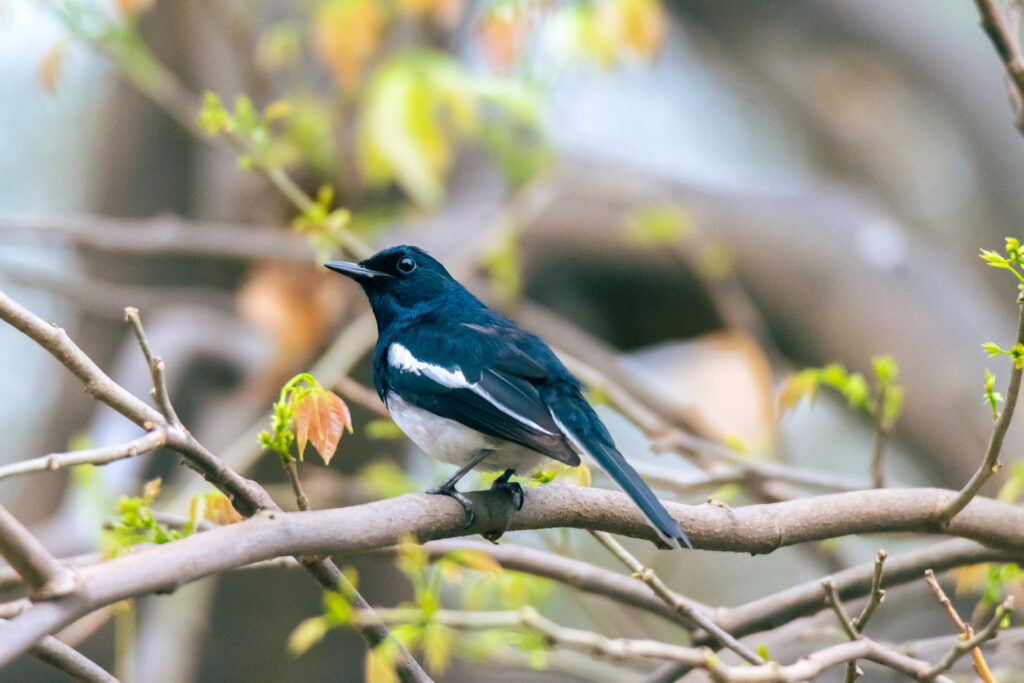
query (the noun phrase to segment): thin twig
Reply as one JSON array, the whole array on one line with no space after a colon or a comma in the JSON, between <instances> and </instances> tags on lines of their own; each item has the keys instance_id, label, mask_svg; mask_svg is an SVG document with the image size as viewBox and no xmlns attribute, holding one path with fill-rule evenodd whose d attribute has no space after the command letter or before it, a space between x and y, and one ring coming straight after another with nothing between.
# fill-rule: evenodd
<instances>
[{"instance_id":1,"label":"thin twig","mask_svg":"<svg viewBox=\"0 0 1024 683\"><path fill-rule=\"evenodd\" d=\"M863 632L865 626L877 607L884 600L885 594L885 590L881 588L882 579L883 575L884 563L887 557L885 550L879 549L876 557L872 579L871 588L868 601L862 610L859 616L854 619L853 623L857 628L859 632Z\"/></svg>"},{"instance_id":2,"label":"thin twig","mask_svg":"<svg viewBox=\"0 0 1024 683\"><path fill-rule=\"evenodd\" d=\"M615 659L653 658L667 660L708 670L715 679L724 681L793 682L811 679L830 667L858 658L868 659L915 678L930 667L928 663L908 657L867 638L829 647L804 656L796 663L787 666L772 662L755 666L732 666L724 664L707 648L691 648L656 641L616 638L610 638L594 632L564 627L542 616L533 607L523 607L516 611L478 612L439 610L431 614L431 619L452 628L468 630L523 628L538 632L550 644ZM422 612L415 608L378 609L376 616L391 624L402 624L415 622L423 618ZM358 611L352 614L356 622L363 617Z\"/></svg>"},{"instance_id":3,"label":"thin twig","mask_svg":"<svg viewBox=\"0 0 1024 683\"><path fill-rule=\"evenodd\" d=\"M972 627L963 621L939 583L933 570L930 568L925 571L925 580L936 596L940 604L944 608L957 629L966 640L974 635ZM993 676L987 665L980 647L974 647L971 651L972 660L977 674L985 683L995 683Z\"/></svg>"},{"instance_id":4,"label":"thin twig","mask_svg":"<svg viewBox=\"0 0 1024 683\"><path fill-rule=\"evenodd\" d=\"M922 674L918 679L924 681L930 681L949 670L963 655L985 642L992 639L997 635L1000 625L1007 613L1013 611L1013 597L1008 597L1001 606L997 608L991 620L976 634L972 637L962 637L942 660Z\"/></svg>"},{"instance_id":5,"label":"thin twig","mask_svg":"<svg viewBox=\"0 0 1024 683\"><path fill-rule=\"evenodd\" d=\"M670 589L651 568L645 566L641 563L609 534L601 531L590 531L593 536L631 571L635 577L650 587L655 594L671 606L680 614L692 620L716 638L722 646L735 652L746 661L756 665L765 664L764 660L717 625L705 614L687 599Z\"/></svg>"},{"instance_id":6,"label":"thin twig","mask_svg":"<svg viewBox=\"0 0 1024 683\"><path fill-rule=\"evenodd\" d=\"M130 219L102 216L76 215L35 218L25 217L0 217L0 242L16 241L61 246L66 245L89 248L125 256L168 256L211 257L222 260L261 261L308 264L315 262L315 250L306 239L280 227L186 220L170 215L141 219Z\"/></svg>"},{"instance_id":7,"label":"thin twig","mask_svg":"<svg viewBox=\"0 0 1024 683\"><path fill-rule=\"evenodd\" d=\"M63 672L74 679L91 683L118 683L118 679L78 651L53 636L46 636L29 651L38 659Z\"/></svg>"},{"instance_id":8,"label":"thin twig","mask_svg":"<svg viewBox=\"0 0 1024 683\"><path fill-rule=\"evenodd\" d=\"M887 388L880 383L876 398L876 413L875 417L876 425L875 435L870 463L870 473L873 488L884 488L885 482L883 459L884 451L891 429L885 416L885 403L887 396Z\"/></svg>"},{"instance_id":9,"label":"thin twig","mask_svg":"<svg viewBox=\"0 0 1024 683\"><path fill-rule=\"evenodd\" d=\"M1021 54L1019 43L1014 33L1007 26L994 0L974 0L981 19L981 26L989 37L1006 70L1008 96L1015 115L1015 126L1024 133L1024 61ZM1014 26L1013 31L1019 30L1019 26Z\"/></svg>"},{"instance_id":10,"label":"thin twig","mask_svg":"<svg viewBox=\"0 0 1024 683\"><path fill-rule=\"evenodd\" d=\"M161 430L156 430L121 445L60 453L55 453L10 464L0 467L0 479L8 477L37 472L57 471L63 468L85 464L102 465L119 460L144 454L164 445L166 441L166 433Z\"/></svg>"},{"instance_id":11,"label":"thin twig","mask_svg":"<svg viewBox=\"0 0 1024 683\"><path fill-rule=\"evenodd\" d=\"M292 487L298 509L304 511L310 509L308 498L305 493L302 486L297 467L297 461L293 458L289 457L287 462L283 463L285 471Z\"/></svg>"},{"instance_id":12,"label":"thin twig","mask_svg":"<svg viewBox=\"0 0 1024 683\"><path fill-rule=\"evenodd\" d=\"M183 455L186 463L229 497L234 508L247 517L261 511L276 512L280 509L261 486L230 469L199 442L182 425L173 423L159 411L155 410L115 382L99 368L91 358L74 343L63 329L46 323L0 290L0 318L35 341L63 364L82 381L88 393L147 430L159 428L167 434L167 446ZM325 589L334 590L345 580L337 566L328 558L303 563L305 568ZM432 680L401 643L395 641L399 655L398 672L401 680L421 683ZM371 625L359 631L367 643L374 646L391 637L383 625Z\"/></svg>"},{"instance_id":13,"label":"thin twig","mask_svg":"<svg viewBox=\"0 0 1024 683\"><path fill-rule=\"evenodd\" d=\"M1020 390L1024 368L1019 367L1014 363L1006 393L1003 409L996 421L982 464L964 487L942 512L939 517L942 524L946 525L962 511L978 493L987 481L996 472L998 465L998 459L1006 433L1012 421L1013 414ZM1016 344L1024 344L1024 299L1018 297L1019 314ZM980 4L991 0L978 0Z\"/></svg>"},{"instance_id":14,"label":"thin twig","mask_svg":"<svg viewBox=\"0 0 1024 683\"><path fill-rule=\"evenodd\" d=\"M153 386L152 392L155 403L169 424L180 427L182 424L175 411L169 393L165 376L165 367L162 358L153 354L151 350L143 327L138 309L134 307L126 307L125 312L125 319L131 326L151 373Z\"/></svg>"},{"instance_id":15,"label":"thin twig","mask_svg":"<svg viewBox=\"0 0 1024 683\"><path fill-rule=\"evenodd\" d=\"M80 588L80 583L75 572L59 562L4 506L0 505L0 554L23 579L30 589L30 596L34 600L45 600L65 596L77 592Z\"/></svg>"},{"instance_id":16,"label":"thin twig","mask_svg":"<svg viewBox=\"0 0 1024 683\"><path fill-rule=\"evenodd\" d=\"M861 635L847 612L839 595L834 581L830 577L822 580L821 584L826 596L826 604L832 608L841 626L850 640L860 639Z\"/></svg>"}]
</instances>

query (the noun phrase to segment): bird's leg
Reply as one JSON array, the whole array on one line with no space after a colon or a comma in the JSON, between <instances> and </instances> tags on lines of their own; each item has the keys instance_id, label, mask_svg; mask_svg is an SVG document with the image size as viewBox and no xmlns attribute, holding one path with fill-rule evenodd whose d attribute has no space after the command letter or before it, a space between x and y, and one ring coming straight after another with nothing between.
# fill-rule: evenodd
<instances>
[{"instance_id":1,"label":"bird's leg","mask_svg":"<svg viewBox=\"0 0 1024 683\"><path fill-rule=\"evenodd\" d=\"M504 473L493 482L491 488L493 490L502 490L506 491L511 495L514 502L516 502L517 510L521 510L524 502L524 493L521 485L517 482L508 481L515 471L514 469L507 469Z\"/></svg>"},{"instance_id":2,"label":"bird's leg","mask_svg":"<svg viewBox=\"0 0 1024 683\"><path fill-rule=\"evenodd\" d=\"M446 495L452 497L463 507L467 520L465 526L470 527L475 520L476 515L471 501L455 489L456 484L471 470L494 451L483 449L474 454L471 458L450 477L439 485L426 491L427 494Z\"/></svg>"}]
</instances>

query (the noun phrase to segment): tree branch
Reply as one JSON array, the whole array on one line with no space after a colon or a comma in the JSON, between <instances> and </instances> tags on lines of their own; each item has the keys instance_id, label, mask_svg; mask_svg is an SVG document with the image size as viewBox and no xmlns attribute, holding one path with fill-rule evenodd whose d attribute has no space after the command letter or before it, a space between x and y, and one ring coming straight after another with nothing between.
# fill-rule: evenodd
<instances>
[{"instance_id":1,"label":"tree branch","mask_svg":"<svg viewBox=\"0 0 1024 683\"><path fill-rule=\"evenodd\" d=\"M755 665L765 664L764 660L717 625L692 602L669 588L651 568L645 566L641 563L609 534L599 531L591 531L593 536L631 571L633 576L648 586L654 593L679 614L695 622L712 636L720 645L733 651L746 661Z\"/></svg>"},{"instance_id":2,"label":"tree branch","mask_svg":"<svg viewBox=\"0 0 1024 683\"><path fill-rule=\"evenodd\" d=\"M0 505L0 554L23 579L30 589L30 597L34 600L47 600L73 594L81 587L74 571L61 564L4 506Z\"/></svg>"},{"instance_id":3,"label":"tree branch","mask_svg":"<svg viewBox=\"0 0 1024 683\"><path fill-rule=\"evenodd\" d=\"M165 444L167 435L158 429L121 445L60 453L55 453L10 464L0 467L0 479L34 472L55 471L64 468L85 464L102 465L119 460L137 456L151 451Z\"/></svg>"},{"instance_id":4,"label":"tree branch","mask_svg":"<svg viewBox=\"0 0 1024 683\"><path fill-rule=\"evenodd\" d=\"M165 368L162 358L153 354L143 327L138 309L133 307L126 307L125 312L125 319L131 326L150 371L153 385L152 394L154 401L168 423L176 427L183 427L171 402L165 376Z\"/></svg>"},{"instance_id":5,"label":"tree branch","mask_svg":"<svg viewBox=\"0 0 1024 683\"><path fill-rule=\"evenodd\" d=\"M839 596L834 581L829 577L821 581L821 585L824 590L826 598L825 602L834 612L844 632L850 640L855 640L861 637L851 618L847 612Z\"/></svg>"},{"instance_id":6,"label":"tree branch","mask_svg":"<svg viewBox=\"0 0 1024 683\"><path fill-rule=\"evenodd\" d=\"M853 624L861 633L877 607L884 600L885 592L881 587L884 565L887 555L883 549L879 549L876 556L868 601L865 605L858 617L853 620Z\"/></svg>"},{"instance_id":7,"label":"tree branch","mask_svg":"<svg viewBox=\"0 0 1024 683\"><path fill-rule=\"evenodd\" d=\"M945 610L955 626L964 639L968 639L974 636L973 628L962 620L936 578L933 570L930 568L925 571L925 581L935 594L940 604ZM980 648L976 646L970 650L975 669L979 677L986 683L996 683L988 667Z\"/></svg>"},{"instance_id":8,"label":"tree branch","mask_svg":"<svg viewBox=\"0 0 1024 683\"><path fill-rule=\"evenodd\" d=\"M3 217L0 221L0 240L47 241L127 255L154 255L202 257L248 261L261 260L312 264L316 258L315 249L303 238L286 229L261 225L249 225L185 220L170 215L144 219L131 219L81 215L32 218Z\"/></svg>"},{"instance_id":9,"label":"tree branch","mask_svg":"<svg viewBox=\"0 0 1024 683\"><path fill-rule=\"evenodd\" d=\"M52 636L46 636L31 648L31 652L35 657L72 677L77 680L93 683L118 683L118 679L88 658L73 648Z\"/></svg>"},{"instance_id":10,"label":"tree branch","mask_svg":"<svg viewBox=\"0 0 1024 683\"><path fill-rule=\"evenodd\" d=\"M145 429L161 429L167 436L166 445L183 455L186 464L228 496L236 510L248 517L260 511L277 511L281 510L261 486L231 470L192 436L180 423L170 407L167 417L147 405L107 376L69 337L63 329L46 323L0 291L0 318L36 341L76 375L85 385L87 392ZM330 559L318 559L302 563L308 572L327 590L337 590L346 580ZM421 682L431 680L403 645L395 640L400 657L398 671L403 680ZM379 624L366 627L360 634L373 647L390 636L386 628ZM162 370L151 362L156 390L162 377ZM360 608L370 609L369 604L353 590L354 598ZM149 361L153 358L148 352L148 346L143 347ZM157 394L166 393L165 389L157 389ZM143 333L139 342L146 341Z\"/></svg>"},{"instance_id":11,"label":"tree branch","mask_svg":"<svg viewBox=\"0 0 1024 683\"><path fill-rule=\"evenodd\" d=\"M994 0L974 0L981 19L981 26L991 41L1004 66L1006 74L1008 96L1015 115L1015 126L1024 134L1024 63L1017 38L1008 28ZM1014 30L1020 30L1018 25Z\"/></svg>"},{"instance_id":12,"label":"tree branch","mask_svg":"<svg viewBox=\"0 0 1024 683\"><path fill-rule=\"evenodd\" d=\"M996 636L1001 623L1006 614L1013 609L1013 597L1008 597L1001 606L997 608L992 618L984 628L972 637L964 637L956 643L947 655L937 664L929 669L920 676L919 680L928 681L935 680L938 676L947 671L965 654L985 642L992 639Z\"/></svg>"},{"instance_id":13,"label":"tree branch","mask_svg":"<svg viewBox=\"0 0 1024 683\"><path fill-rule=\"evenodd\" d=\"M961 491L942 513L940 518L943 523L948 523L976 496L987 481L995 472L998 466L998 459L1006 433L1012 421L1013 414L1020 390L1022 376L1024 369L1014 364L1007 390L1003 409L996 422L982 464ZM1024 344L1024 298L1023 294L1018 297L1019 314L1016 344ZM983 3L991 0L978 0Z\"/></svg>"},{"instance_id":14,"label":"tree branch","mask_svg":"<svg viewBox=\"0 0 1024 683\"><path fill-rule=\"evenodd\" d=\"M774 663L751 666L732 666L724 664L707 648L691 648L655 641L605 637L598 633L564 627L541 615L533 607L523 607L516 611L478 612L439 610L431 614L432 619L451 628L470 630L504 629L517 627L535 631L556 647L564 647L615 659L653 658L667 660L708 670L713 678L720 681L793 682L811 679L830 667L860 658L868 659L916 678L929 669L928 663L908 657L866 638L823 649L801 658L798 662L787 666ZM378 609L377 616L392 624L410 623L422 618L422 612L415 608Z\"/></svg>"},{"instance_id":15,"label":"tree branch","mask_svg":"<svg viewBox=\"0 0 1024 683\"><path fill-rule=\"evenodd\" d=\"M347 508L288 513L266 510L245 521L80 570L85 587L81 597L40 604L0 626L0 665L40 638L89 611L126 597L168 590L209 575L282 555L355 554L395 545L411 533L422 541L494 531L562 527L596 529L655 541L657 536L627 496L618 492L551 484L527 491L525 507L516 513L507 495L485 491L469 493L478 516L475 524L466 529L462 507L454 500L418 493ZM1017 552L1024 543L1024 509L977 497L950 526L942 530L933 519L953 493L934 489L881 489L732 509L664 503L669 512L686 527L695 547L761 554L782 546L853 533L916 531L955 534L980 538ZM715 621L735 635L738 631L716 617Z\"/></svg>"}]
</instances>

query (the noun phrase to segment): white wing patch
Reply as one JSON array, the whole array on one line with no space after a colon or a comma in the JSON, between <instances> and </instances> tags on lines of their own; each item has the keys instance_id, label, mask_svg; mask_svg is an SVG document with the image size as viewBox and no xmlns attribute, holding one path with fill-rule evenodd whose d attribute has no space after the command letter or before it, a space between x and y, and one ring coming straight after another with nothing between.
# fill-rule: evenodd
<instances>
[{"instance_id":1,"label":"white wing patch","mask_svg":"<svg viewBox=\"0 0 1024 683\"><path fill-rule=\"evenodd\" d=\"M457 369L453 371L443 367L417 360L407 348L398 343L392 343L388 351L388 364L397 370L421 375L449 388L459 388L472 389L472 385L467 381L463 373Z\"/></svg>"},{"instance_id":2,"label":"white wing patch","mask_svg":"<svg viewBox=\"0 0 1024 683\"><path fill-rule=\"evenodd\" d=\"M551 431L497 401L494 397L477 383L469 383L460 369L451 370L438 365L427 363L416 359L408 349L399 343L391 343L388 352L388 363L392 368L404 372L409 372L423 376L434 381L443 386L454 389L467 389L476 394L507 415L541 433L551 435Z\"/></svg>"}]
</instances>

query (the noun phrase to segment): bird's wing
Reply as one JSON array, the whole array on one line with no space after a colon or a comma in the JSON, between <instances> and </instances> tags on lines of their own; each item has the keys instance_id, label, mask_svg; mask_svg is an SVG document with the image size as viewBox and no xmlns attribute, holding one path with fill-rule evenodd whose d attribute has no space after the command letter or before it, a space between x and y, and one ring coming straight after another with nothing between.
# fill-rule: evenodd
<instances>
[{"instance_id":1,"label":"bird's wing","mask_svg":"<svg viewBox=\"0 0 1024 683\"><path fill-rule=\"evenodd\" d=\"M501 338L459 325L429 330L411 330L389 346L384 359L388 367L388 388L410 403L435 414L455 420L485 434L512 441L574 467L580 463L579 457L559 428L532 380L544 378L544 367ZM457 364L449 359L459 359Z\"/></svg>"}]
</instances>

